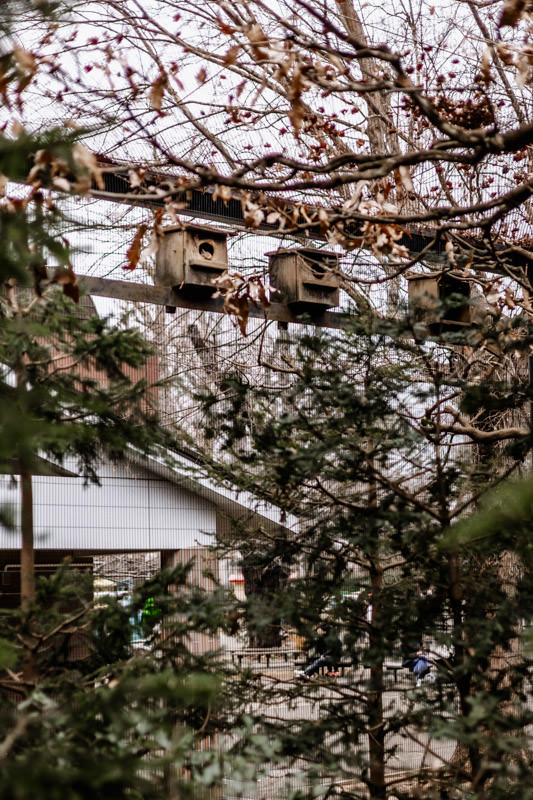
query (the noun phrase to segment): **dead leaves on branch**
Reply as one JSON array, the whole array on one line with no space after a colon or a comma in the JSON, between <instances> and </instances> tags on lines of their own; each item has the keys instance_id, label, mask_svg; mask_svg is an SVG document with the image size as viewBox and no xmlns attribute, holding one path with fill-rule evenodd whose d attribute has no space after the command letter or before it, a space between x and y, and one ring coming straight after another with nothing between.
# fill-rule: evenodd
<instances>
[{"instance_id":1,"label":"dead leaves on branch","mask_svg":"<svg viewBox=\"0 0 533 800\"><path fill-rule=\"evenodd\" d=\"M322 236L329 230L330 215L325 208L304 203L289 203L281 201L277 203L271 198L261 195L254 196L249 192L243 192L240 197L244 221L247 228L258 229L261 225L276 226L276 232L300 230L304 227L318 227Z\"/></svg>"},{"instance_id":2,"label":"dead leaves on branch","mask_svg":"<svg viewBox=\"0 0 533 800\"><path fill-rule=\"evenodd\" d=\"M533 12L533 4L532 0L505 0L498 23L499 28L507 26L513 27L524 17L532 12Z\"/></svg>"},{"instance_id":3,"label":"dead leaves on branch","mask_svg":"<svg viewBox=\"0 0 533 800\"><path fill-rule=\"evenodd\" d=\"M13 50L0 56L0 96L6 108L11 109L14 103L20 111L22 108L22 93L31 83L38 70L38 61L33 53L16 45Z\"/></svg>"},{"instance_id":4,"label":"dead leaves on branch","mask_svg":"<svg viewBox=\"0 0 533 800\"><path fill-rule=\"evenodd\" d=\"M52 150L42 149L37 150L33 156L33 165L27 176L27 183L37 188L44 187L50 187L68 193L73 191L79 194L86 194L96 185L100 190L105 188L102 172L94 154L79 142L75 142L69 153L64 156L56 154Z\"/></svg>"},{"instance_id":5,"label":"dead leaves on branch","mask_svg":"<svg viewBox=\"0 0 533 800\"><path fill-rule=\"evenodd\" d=\"M253 51L254 57L257 61L268 60L270 44L269 40L258 23L253 23L246 31L246 35Z\"/></svg>"},{"instance_id":6,"label":"dead leaves on branch","mask_svg":"<svg viewBox=\"0 0 533 800\"><path fill-rule=\"evenodd\" d=\"M303 94L314 86L328 88L339 75L347 75L349 71L340 58L329 52L326 60L294 48L292 41L286 38L280 41L268 36L257 22L239 27L228 26L219 18L218 23L221 33L232 35L239 34L243 37L241 42L232 44L222 58L222 63L229 68L237 64L247 53L257 65L266 66L270 78L278 84L289 105L288 114L295 136L299 138L303 124L308 114L308 109L303 100ZM198 83L203 84L206 79L206 70L201 70L197 77ZM259 95L266 84L257 89Z\"/></svg>"},{"instance_id":7,"label":"dead leaves on branch","mask_svg":"<svg viewBox=\"0 0 533 800\"><path fill-rule=\"evenodd\" d=\"M362 227L362 244L370 249L375 256L379 259L386 257L395 262L409 258L409 252L406 246L399 243L406 232L399 226L394 224L380 224L365 222Z\"/></svg>"},{"instance_id":8,"label":"dead leaves on branch","mask_svg":"<svg viewBox=\"0 0 533 800\"><path fill-rule=\"evenodd\" d=\"M78 281L69 259L70 254L68 241L63 236L44 234L40 226L48 213L54 216L57 210L50 197L45 197L39 187L33 187L22 197L15 197L3 194L0 198L0 216L7 231L17 229L17 240L13 248L18 260L19 269L5 283L5 287L14 289L19 281L24 287L28 282L28 274L32 277L34 294L33 302L43 297L51 287L60 287L65 295L75 302L79 303L80 291ZM46 265L50 255L59 265L55 269ZM4 176L0 176L0 184L7 180Z\"/></svg>"},{"instance_id":9,"label":"dead leaves on branch","mask_svg":"<svg viewBox=\"0 0 533 800\"><path fill-rule=\"evenodd\" d=\"M405 259L409 259L409 252L407 247L400 242L409 233L397 224L387 221L379 222L379 216L394 217L399 213L398 206L386 200L391 188L390 183L386 188L386 193L380 192L377 198L360 200L360 195L364 187L358 186L352 197L343 204L343 210L347 215L348 219L338 221L335 225L331 225L328 235L328 240L333 244L341 245L347 250L353 250L357 248L364 248L371 251L379 260L386 258L394 262L399 262ZM411 191L412 183L409 172L405 171L397 177L398 183L407 190ZM350 223L349 214L354 211L357 215L357 221ZM353 232L354 227L358 233Z\"/></svg>"},{"instance_id":10,"label":"dead leaves on branch","mask_svg":"<svg viewBox=\"0 0 533 800\"><path fill-rule=\"evenodd\" d=\"M526 45L519 48L515 48L510 45L499 42L496 46L496 50L499 57L506 66L515 68L516 72L515 80L519 90L531 84L533 79L533 47Z\"/></svg>"},{"instance_id":11,"label":"dead leaves on branch","mask_svg":"<svg viewBox=\"0 0 533 800\"><path fill-rule=\"evenodd\" d=\"M473 130L494 125L495 120L493 107L483 90L475 89L469 97L456 98L445 94L435 95L427 94L427 100L431 103L441 119L449 122L458 127L468 130ZM403 99L403 107L417 122L419 133L432 127L432 123L421 108L416 105L409 97ZM492 80L490 65L485 56L486 50L482 62L481 75L485 85Z\"/></svg>"},{"instance_id":12,"label":"dead leaves on branch","mask_svg":"<svg viewBox=\"0 0 533 800\"><path fill-rule=\"evenodd\" d=\"M241 203L245 225L249 228L257 229L266 219L268 208L259 200L255 200L249 193L245 193L241 199Z\"/></svg>"},{"instance_id":13,"label":"dead leaves on branch","mask_svg":"<svg viewBox=\"0 0 533 800\"><path fill-rule=\"evenodd\" d=\"M224 311L230 315L236 316L238 325L242 335L246 337L250 305L266 310L271 305L264 285L261 276L257 275L246 277L236 272L225 272L213 281L216 288L213 298L224 297Z\"/></svg>"},{"instance_id":14,"label":"dead leaves on branch","mask_svg":"<svg viewBox=\"0 0 533 800\"><path fill-rule=\"evenodd\" d=\"M312 231L314 227L333 245L339 245L349 251L362 247L369 250L379 259L386 258L396 262L409 258L408 248L401 242L408 233L401 226L388 221L380 222L379 217L395 217L399 212L397 206L389 202L381 194L377 199L361 200L358 190L351 199L345 202L341 210L344 219L338 219L338 214L325 208L301 203L273 205L267 198L255 197L248 193L241 195L241 201L245 223L249 228L256 229L263 225L275 225L278 232L289 232L306 228ZM411 192L413 187L412 181L408 168L398 174L397 181L405 191Z\"/></svg>"},{"instance_id":15,"label":"dead leaves on branch","mask_svg":"<svg viewBox=\"0 0 533 800\"><path fill-rule=\"evenodd\" d=\"M392 262L398 263L409 258L409 249L400 242L408 233L398 225L391 223L381 223L368 221L359 226L359 233L355 235L345 228L343 223L337 224L331 228L327 238L331 245L340 245L347 251L363 248L372 252L378 260L387 259Z\"/></svg>"},{"instance_id":16,"label":"dead leaves on branch","mask_svg":"<svg viewBox=\"0 0 533 800\"><path fill-rule=\"evenodd\" d=\"M222 62L225 66L231 66L237 63L237 59L240 49L240 45L235 45L230 48L223 57ZM200 81L205 83L205 78L204 81Z\"/></svg>"},{"instance_id":17,"label":"dead leaves on branch","mask_svg":"<svg viewBox=\"0 0 533 800\"><path fill-rule=\"evenodd\" d=\"M27 88L37 71L37 62L34 55L30 52L20 47L15 47L13 50L13 56L17 66L17 70L19 77L16 89L16 93L19 94Z\"/></svg>"},{"instance_id":18,"label":"dead leaves on branch","mask_svg":"<svg viewBox=\"0 0 533 800\"><path fill-rule=\"evenodd\" d=\"M295 69L293 73L289 88L288 97L290 104L289 118L293 127L296 137L299 136L306 110L305 106L302 100L302 93L305 87L302 77L301 71Z\"/></svg>"},{"instance_id":19,"label":"dead leaves on branch","mask_svg":"<svg viewBox=\"0 0 533 800\"><path fill-rule=\"evenodd\" d=\"M526 41L522 46L514 46L500 41L496 46L496 50L501 61L507 66L515 67L517 87L521 89L533 82L533 49ZM505 0L498 23L498 27L516 27L520 21L530 17L533 12L533 0Z\"/></svg>"}]
</instances>

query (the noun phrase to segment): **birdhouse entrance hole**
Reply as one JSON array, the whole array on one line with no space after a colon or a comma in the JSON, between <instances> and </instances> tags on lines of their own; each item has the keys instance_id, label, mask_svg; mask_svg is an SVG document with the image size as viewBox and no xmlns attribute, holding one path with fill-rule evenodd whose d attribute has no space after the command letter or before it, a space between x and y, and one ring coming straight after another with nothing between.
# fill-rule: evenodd
<instances>
[{"instance_id":1,"label":"birdhouse entrance hole","mask_svg":"<svg viewBox=\"0 0 533 800\"><path fill-rule=\"evenodd\" d=\"M215 252L215 248L213 243L209 241L205 241L200 244L199 249L200 256L205 259L210 260L214 258Z\"/></svg>"}]
</instances>

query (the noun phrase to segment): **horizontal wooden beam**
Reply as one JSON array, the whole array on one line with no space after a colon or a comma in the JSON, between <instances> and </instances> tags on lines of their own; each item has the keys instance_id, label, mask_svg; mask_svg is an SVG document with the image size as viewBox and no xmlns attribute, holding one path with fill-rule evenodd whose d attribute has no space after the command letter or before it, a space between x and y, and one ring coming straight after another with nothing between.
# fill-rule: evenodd
<instances>
[{"instance_id":1,"label":"horizontal wooden beam","mask_svg":"<svg viewBox=\"0 0 533 800\"><path fill-rule=\"evenodd\" d=\"M178 308L219 313L225 313L223 297L196 297L176 291L171 287L157 286L126 281L88 276L77 276L80 288L85 294L107 297L132 302L148 303L164 306L170 311ZM339 312L320 311L303 314L292 310L286 305L281 303L272 303L265 309L257 307L249 302L249 317L254 318L285 323L306 324L322 327L340 329L346 327L347 315Z\"/></svg>"},{"instance_id":2,"label":"horizontal wooden beam","mask_svg":"<svg viewBox=\"0 0 533 800\"><path fill-rule=\"evenodd\" d=\"M246 230L254 234L288 235L301 240L325 240L325 236L319 224L309 226L303 217L297 221L305 226L305 230L285 231L278 222L268 223L264 220L256 229L250 229L246 224L239 192L233 191L229 200L216 197L212 188L198 189L182 188L176 185L176 177L159 170L146 170L143 181L145 185L144 189L132 185L129 167L117 164L113 167L110 162L101 163L104 189L93 186L90 194L97 199L118 202L154 210L165 206L164 200L153 191L156 187L164 191L173 192L181 204L179 214L212 221L216 223L229 225L235 230ZM404 231L399 243L407 248L412 258L424 249L429 248L425 258L438 263L448 263L448 257L445 249L446 239L436 239L436 230L429 228L425 230ZM290 200L276 199L277 205L292 216L293 204ZM351 236L361 236L360 223L352 224ZM340 208L331 207L327 210L329 214L342 213ZM312 204L307 204L310 211L314 210Z\"/></svg>"},{"instance_id":3,"label":"horizontal wooden beam","mask_svg":"<svg viewBox=\"0 0 533 800\"><path fill-rule=\"evenodd\" d=\"M281 228L279 222L267 223L265 219L255 230L246 226L240 193L234 190L228 200L215 195L213 187L195 188L180 187L176 177L161 170L145 170L142 187L132 185L130 165L126 166L107 160L101 164L104 189L93 186L91 193L95 198L148 208L154 210L165 206L164 200L157 194L156 189L172 194L182 204L178 214L225 224L236 230L247 230L252 233L275 236L286 235L301 241L324 240L325 236L319 225L308 225L304 217L297 220L306 229L292 231ZM411 259L415 259L423 252L423 263L451 267L446 249L447 237L438 235L438 229L430 225L401 225L403 232L398 243L406 248ZM474 232L466 232L460 237L466 252L461 256L457 253L458 263L468 262L474 269L499 274L503 273L501 265L494 262L494 255L485 242ZM499 243L494 249L512 270L521 270L533 261L533 251L525 247L520 254ZM276 197L275 203L292 217L295 205L290 201ZM356 238L361 236L361 222L353 222L345 228L349 235ZM342 208L333 206L325 209L330 215L342 214ZM313 204L306 204L309 210L313 212Z\"/></svg>"}]
</instances>

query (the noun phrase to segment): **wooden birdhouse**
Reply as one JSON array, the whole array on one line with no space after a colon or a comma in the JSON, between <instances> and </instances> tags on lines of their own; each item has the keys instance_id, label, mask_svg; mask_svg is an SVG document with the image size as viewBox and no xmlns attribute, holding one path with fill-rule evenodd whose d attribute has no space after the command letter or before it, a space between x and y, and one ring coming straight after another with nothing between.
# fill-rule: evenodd
<instances>
[{"instance_id":1,"label":"wooden birdhouse","mask_svg":"<svg viewBox=\"0 0 533 800\"><path fill-rule=\"evenodd\" d=\"M269 258L269 272L271 285L277 290L276 297L297 310L306 311L319 311L339 305L338 256L334 253L312 248L303 248L293 249L283 248L267 254Z\"/></svg>"},{"instance_id":2,"label":"wooden birdhouse","mask_svg":"<svg viewBox=\"0 0 533 800\"><path fill-rule=\"evenodd\" d=\"M227 232L193 225L185 227L173 227L165 229L163 238L156 256L156 285L172 286L177 291L183 291L188 294L204 296L214 292L213 280L228 268L227 245Z\"/></svg>"},{"instance_id":3,"label":"wooden birdhouse","mask_svg":"<svg viewBox=\"0 0 533 800\"><path fill-rule=\"evenodd\" d=\"M456 331L469 324L471 320L470 297L470 285L468 281L454 276L447 272L441 271L432 273L420 274L407 274L409 309L417 321L425 323L432 334L444 331Z\"/></svg>"}]
</instances>

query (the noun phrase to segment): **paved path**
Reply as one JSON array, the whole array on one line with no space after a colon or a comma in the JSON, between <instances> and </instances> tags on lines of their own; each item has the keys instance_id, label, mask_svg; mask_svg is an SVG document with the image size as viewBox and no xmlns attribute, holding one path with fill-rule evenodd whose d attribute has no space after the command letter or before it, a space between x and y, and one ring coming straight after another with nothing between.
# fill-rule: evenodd
<instances>
[{"instance_id":1,"label":"paved path","mask_svg":"<svg viewBox=\"0 0 533 800\"><path fill-rule=\"evenodd\" d=\"M345 711L348 704L352 705L354 714L361 710L356 691L350 694L350 687L359 688L368 676L368 671L346 668L343 675L333 682L324 676L303 683L294 678L292 661L270 658L268 669L264 658L259 662L242 664L256 669L263 676L265 685L274 687L282 683L288 686L298 686L301 692L289 702L272 704L271 715L274 719L291 721L319 719L323 715L328 713L327 706L339 700L343 702ZM455 744L449 741L432 739L422 731L409 729L401 734L394 734L387 737L386 747L395 750L388 762L388 774L390 778L415 773L422 769L435 770L452 756ZM293 790L305 788L305 779L301 771L305 764L297 762L286 767L272 766L266 775L251 787L227 785L226 792L228 797L233 794L271 800L288 795L287 785ZM426 684L417 689L409 672L405 670L386 670L385 717L391 717L394 713L405 711L409 704L416 706L417 698L428 692L434 693L439 689L433 684ZM255 704L250 709L251 713L269 714L269 708ZM330 752L338 749L341 758L342 748L332 740ZM358 747L367 747L364 739Z\"/></svg>"}]
</instances>

